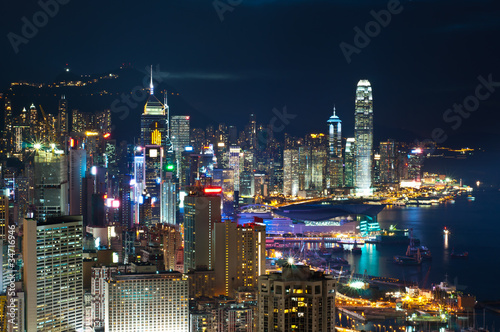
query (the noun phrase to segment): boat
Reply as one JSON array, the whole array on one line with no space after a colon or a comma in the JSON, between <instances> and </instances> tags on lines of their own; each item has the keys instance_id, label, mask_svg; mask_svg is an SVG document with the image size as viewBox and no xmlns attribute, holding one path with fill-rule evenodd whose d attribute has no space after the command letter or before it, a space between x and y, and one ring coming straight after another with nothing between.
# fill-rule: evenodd
<instances>
[{"instance_id":1,"label":"boat","mask_svg":"<svg viewBox=\"0 0 500 332\"><path fill-rule=\"evenodd\" d=\"M443 230L443 234L445 235L449 235L450 233L449 229L447 229L446 225Z\"/></svg>"},{"instance_id":2,"label":"boat","mask_svg":"<svg viewBox=\"0 0 500 332\"><path fill-rule=\"evenodd\" d=\"M422 257L420 255L420 251L418 251L418 253L415 257L401 256L394 256L394 263L398 264L399 265L411 266L412 265L421 265L422 261Z\"/></svg>"},{"instance_id":3,"label":"boat","mask_svg":"<svg viewBox=\"0 0 500 332\"><path fill-rule=\"evenodd\" d=\"M462 259L468 258L468 253L467 251L460 253L455 253L454 249L453 249L450 255L453 258L464 258Z\"/></svg>"},{"instance_id":4,"label":"boat","mask_svg":"<svg viewBox=\"0 0 500 332\"><path fill-rule=\"evenodd\" d=\"M362 252L362 251L361 247L358 247L357 242L355 242L353 248L352 246L351 253L354 254L361 254Z\"/></svg>"},{"instance_id":5,"label":"boat","mask_svg":"<svg viewBox=\"0 0 500 332\"><path fill-rule=\"evenodd\" d=\"M413 236L412 229L410 229L410 236L409 234L410 239L410 243L407 249L406 254L407 257L415 257L417 254L421 256L421 259L427 260L431 260L432 256L430 250L425 246L417 246L414 240Z\"/></svg>"},{"instance_id":6,"label":"boat","mask_svg":"<svg viewBox=\"0 0 500 332\"><path fill-rule=\"evenodd\" d=\"M470 201L475 201L475 197L471 195L468 195L467 200Z\"/></svg>"}]
</instances>

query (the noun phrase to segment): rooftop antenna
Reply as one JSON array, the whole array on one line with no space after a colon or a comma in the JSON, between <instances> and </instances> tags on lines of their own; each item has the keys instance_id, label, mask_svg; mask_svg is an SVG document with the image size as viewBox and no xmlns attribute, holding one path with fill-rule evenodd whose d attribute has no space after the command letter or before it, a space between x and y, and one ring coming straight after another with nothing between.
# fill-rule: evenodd
<instances>
[{"instance_id":1,"label":"rooftop antenna","mask_svg":"<svg viewBox=\"0 0 500 332\"><path fill-rule=\"evenodd\" d=\"M164 107L166 115L167 123L167 129L166 127L167 133L167 137L170 137L170 133L169 130L170 126L169 121L169 108L167 98L168 92L169 91L165 90L164 99Z\"/></svg>"},{"instance_id":2,"label":"rooftop antenna","mask_svg":"<svg viewBox=\"0 0 500 332\"><path fill-rule=\"evenodd\" d=\"M151 64L151 68L150 83L150 95L154 95L154 91L153 78L153 73L152 66Z\"/></svg>"},{"instance_id":3,"label":"rooftop antenna","mask_svg":"<svg viewBox=\"0 0 500 332\"><path fill-rule=\"evenodd\" d=\"M333 112L333 116L336 116L336 107L334 103Z\"/></svg>"}]
</instances>

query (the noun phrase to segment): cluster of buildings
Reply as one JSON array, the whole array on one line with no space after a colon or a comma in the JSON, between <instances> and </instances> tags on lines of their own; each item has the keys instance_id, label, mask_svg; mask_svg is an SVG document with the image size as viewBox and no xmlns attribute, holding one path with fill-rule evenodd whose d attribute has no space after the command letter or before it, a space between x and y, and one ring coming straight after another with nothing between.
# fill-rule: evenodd
<instances>
[{"instance_id":1,"label":"cluster of buildings","mask_svg":"<svg viewBox=\"0 0 500 332\"><path fill-rule=\"evenodd\" d=\"M271 139L268 147L260 149L255 119L236 139L239 145L231 144L222 127L199 141L192 140L188 116L170 116L166 98L163 103L156 99L152 83L149 98L141 115L140 140L137 144L117 143L111 136L111 116L108 110L97 114L72 111L70 118L66 98L61 98L57 117L31 106L29 122L24 120L26 110L14 117L9 99L5 98L6 119L2 150L0 197L0 246L1 252L0 331L266 331L291 330L332 331L335 324L335 283L331 277L301 265L285 265L282 273L266 274L266 225L259 222L240 223L232 216L239 203L239 192L250 187L247 197L268 195L269 177L262 169L259 177L255 167L261 154L275 158L270 149L280 149L277 140Z\"/></svg>"}]
</instances>

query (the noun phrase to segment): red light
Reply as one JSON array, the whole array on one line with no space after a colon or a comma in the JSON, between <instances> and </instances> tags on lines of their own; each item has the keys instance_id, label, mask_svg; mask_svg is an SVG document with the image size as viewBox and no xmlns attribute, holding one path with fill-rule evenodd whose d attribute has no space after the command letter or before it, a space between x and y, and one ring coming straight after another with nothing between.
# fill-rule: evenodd
<instances>
[{"instance_id":1,"label":"red light","mask_svg":"<svg viewBox=\"0 0 500 332\"><path fill-rule=\"evenodd\" d=\"M104 196L104 199L107 199L108 195L106 193Z\"/></svg>"},{"instance_id":2,"label":"red light","mask_svg":"<svg viewBox=\"0 0 500 332\"><path fill-rule=\"evenodd\" d=\"M214 194L218 193L217 194L222 192L222 188L220 187L206 187L208 188L204 188L204 193L209 194Z\"/></svg>"},{"instance_id":3,"label":"red light","mask_svg":"<svg viewBox=\"0 0 500 332\"><path fill-rule=\"evenodd\" d=\"M102 136L107 139L108 138L112 135L110 133L106 133Z\"/></svg>"},{"instance_id":4,"label":"red light","mask_svg":"<svg viewBox=\"0 0 500 332\"><path fill-rule=\"evenodd\" d=\"M188 116L186 116L186 120L189 120L191 118Z\"/></svg>"}]
</instances>

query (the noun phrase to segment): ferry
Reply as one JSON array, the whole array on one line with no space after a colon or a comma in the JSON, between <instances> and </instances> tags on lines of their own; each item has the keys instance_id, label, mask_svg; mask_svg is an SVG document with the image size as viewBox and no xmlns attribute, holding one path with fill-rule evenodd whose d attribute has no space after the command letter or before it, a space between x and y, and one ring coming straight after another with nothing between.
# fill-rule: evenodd
<instances>
[{"instance_id":1,"label":"ferry","mask_svg":"<svg viewBox=\"0 0 500 332\"><path fill-rule=\"evenodd\" d=\"M443 230L443 234L445 235L449 235L450 233L449 229L447 229L446 225Z\"/></svg>"},{"instance_id":2,"label":"ferry","mask_svg":"<svg viewBox=\"0 0 500 332\"><path fill-rule=\"evenodd\" d=\"M470 201L475 201L475 197L471 195L468 195L467 200Z\"/></svg>"}]
</instances>

